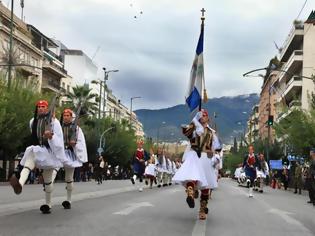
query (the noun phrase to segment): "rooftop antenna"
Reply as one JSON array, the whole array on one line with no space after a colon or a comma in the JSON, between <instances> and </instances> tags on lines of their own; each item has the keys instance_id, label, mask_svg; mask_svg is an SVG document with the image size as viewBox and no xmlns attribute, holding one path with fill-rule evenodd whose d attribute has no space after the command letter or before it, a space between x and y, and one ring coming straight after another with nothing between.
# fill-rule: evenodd
<instances>
[{"instance_id":1,"label":"rooftop antenna","mask_svg":"<svg viewBox=\"0 0 315 236\"><path fill-rule=\"evenodd\" d=\"M96 50L91 59L92 59L93 62L97 54L101 47L99 45Z\"/></svg>"},{"instance_id":2,"label":"rooftop antenna","mask_svg":"<svg viewBox=\"0 0 315 236\"><path fill-rule=\"evenodd\" d=\"M24 8L24 0L20 0L20 5L22 10L21 13L21 20L23 21L24 16L23 18Z\"/></svg>"}]
</instances>

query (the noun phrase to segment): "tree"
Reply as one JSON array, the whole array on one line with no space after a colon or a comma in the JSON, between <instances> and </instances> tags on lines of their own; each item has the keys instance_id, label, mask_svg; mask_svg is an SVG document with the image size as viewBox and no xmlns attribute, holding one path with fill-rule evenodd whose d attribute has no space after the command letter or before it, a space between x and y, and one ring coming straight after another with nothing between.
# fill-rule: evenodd
<instances>
[{"instance_id":1,"label":"tree","mask_svg":"<svg viewBox=\"0 0 315 236\"><path fill-rule=\"evenodd\" d=\"M233 149L233 153L237 153L237 141L235 136L234 138L234 142Z\"/></svg>"},{"instance_id":2,"label":"tree","mask_svg":"<svg viewBox=\"0 0 315 236\"><path fill-rule=\"evenodd\" d=\"M73 92L70 92L65 96L70 100L68 104L72 109L76 109L80 103L82 107L81 110L81 114L87 114L94 115L98 108L97 107L97 102L95 102L95 98L99 95L91 93L92 89L90 89L87 85L79 86L78 85L75 87L73 87Z\"/></svg>"},{"instance_id":3,"label":"tree","mask_svg":"<svg viewBox=\"0 0 315 236\"><path fill-rule=\"evenodd\" d=\"M120 122L112 120L110 117L104 118L100 120L93 117L83 118L85 119L81 123L81 127L85 135L89 160L90 162L94 162L97 155L97 150L99 146L100 138L101 134L106 130L112 127L116 127L103 135L103 141L100 146L104 149L102 154L108 162L109 164L114 165L128 166L129 162L134 151L136 147L136 137L134 131L129 129L127 125L128 123L124 121Z\"/></svg>"},{"instance_id":4,"label":"tree","mask_svg":"<svg viewBox=\"0 0 315 236\"><path fill-rule=\"evenodd\" d=\"M275 125L275 129L277 137L281 137L283 140L289 147L291 154L308 156L309 148L315 146L315 139L314 141L315 133L315 110L313 109L308 113L301 110L295 110L291 112L288 116L283 119L279 123Z\"/></svg>"},{"instance_id":5,"label":"tree","mask_svg":"<svg viewBox=\"0 0 315 236\"><path fill-rule=\"evenodd\" d=\"M0 76L0 146L0 150L4 155L4 160L8 160L13 161L13 159L18 153L23 152L28 144L28 137L30 137L30 131L29 120L33 117L35 108L36 101L43 97L39 93L33 89L35 87L31 84L25 84L24 80L18 77L12 82L10 90L8 89L6 80Z\"/></svg>"}]
</instances>

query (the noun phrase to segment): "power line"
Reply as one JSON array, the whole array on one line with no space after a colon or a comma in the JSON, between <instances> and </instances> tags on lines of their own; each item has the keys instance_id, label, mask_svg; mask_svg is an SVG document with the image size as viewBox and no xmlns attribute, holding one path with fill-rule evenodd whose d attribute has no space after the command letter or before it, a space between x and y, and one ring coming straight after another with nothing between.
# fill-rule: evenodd
<instances>
[{"instance_id":1,"label":"power line","mask_svg":"<svg viewBox=\"0 0 315 236\"><path fill-rule=\"evenodd\" d=\"M296 19L298 19L299 18L301 14L304 9L305 6L308 0L305 0L304 4L303 4L302 8L299 13Z\"/></svg>"}]
</instances>

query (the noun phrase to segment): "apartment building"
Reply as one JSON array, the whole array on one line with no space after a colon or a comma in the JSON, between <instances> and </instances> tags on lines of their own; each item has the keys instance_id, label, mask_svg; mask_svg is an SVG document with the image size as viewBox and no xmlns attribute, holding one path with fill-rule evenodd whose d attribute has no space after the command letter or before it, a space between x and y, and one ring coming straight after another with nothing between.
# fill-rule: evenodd
<instances>
[{"instance_id":1,"label":"apartment building","mask_svg":"<svg viewBox=\"0 0 315 236\"><path fill-rule=\"evenodd\" d=\"M259 121L258 123L259 117L259 106L258 104L254 106L253 107L247 123L247 132L245 136L247 143L251 144L252 143L259 139Z\"/></svg>"},{"instance_id":2,"label":"apartment building","mask_svg":"<svg viewBox=\"0 0 315 236\"><path fill-rule=\"evenodd\" d=\"M274 130L267 124L269 116L275 116L275 108L276 94L272 88L272 86L276 80L279 73L278 71L272 71L272 72L264 77L264 80L260 96L258 107L259 114L258 115L258 134L261 140L267 139L270 138L271 142L274 140L275 134Z\"/></svg>"},{"instance_id":3,"label":"apartment building","mask_svg":"<svg viewBox=\"0 0 315 236\"><path fill-rule=\"evenodd\" d=\"M14 14L13 19L13 28L12 55L12 59L13 63L12 70L12 79L16 76L24 78L26 82L31 82L37 85L38 90L42 89L41 88L42 76L42 70L43 58L41 49L36 46L33 41L33 37L26 24L16 16ZM7 75L9 59L10 38L11 18L11 14L10 10L5 7L0 0L0 71L3 75Z\"/></svg>"},{"instance_id":4,"label":"apartment building","mask_svg":"<svg viewBox=\"0 0 315 236\"><path fill-rule=\"evenodd\" d=\"M275 103L276 109L275 117L277 122L280 122L283 118L287 116L295 109L302 109L307 111L311 108L310 99L311 94L315 92L314 82L310 79L315 73L315 11L312 11L306 22L295 21L291 30L281 50L279 59L282 64L281 71L278 75L272 86L275 90L277 95Z\"/></svg>"}]
</instances>

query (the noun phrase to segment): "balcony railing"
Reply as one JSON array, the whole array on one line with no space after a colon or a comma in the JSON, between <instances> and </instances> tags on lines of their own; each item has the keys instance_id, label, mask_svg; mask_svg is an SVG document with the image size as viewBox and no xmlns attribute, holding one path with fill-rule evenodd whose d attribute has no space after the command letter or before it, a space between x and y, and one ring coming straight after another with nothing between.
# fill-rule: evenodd
<instances>
[{"instance_id":1,"label":"balcony railing","mask_svg":"<svg viewBox=\"0 0 315 236\"><path fill-rule=\"evenodd\" d=\"M295 61L301 61L302 63L303 59L302 57L298 57L298 56L302 56L303 54L303 50L294 50L292 54L289 59L285 64L281 70L283 71L281 73L280 71L279 77L279 81L281 81L287 74L288 76L287 72L290 72L290 69L292 65L294 62Z\"/></svg>"},{"instance_id":2,"label":"balcony railing","mask_svg":"<svg viewBox=\"0 0 315 236\"><path fill-rule=\"evenodd\" d=\"M301 100L292 100L289 104L288 108L289 106L289 108L296 107L301 107L302 103L301 104Z\"/></svg>"},{"instance_id":3,"label":"balcony railing","mask_svg":"<svg viewBox=\"0 0 315 236\"><path fill-rule=\"evenodd\" d=\"M290 31L290 32L283 45L282 50L280 57L280 59L283 57L286 52L287 49L293 38L296 33L297 30L302 30L304 29L304 25L303 22L299 22L295 23Z\"/></svg>"},{"instance_id":4,"label":"balcony railing","mask_svg":"<svg viewBox=\"0 0 315 236\"><path fill-rule=\"evenodd\" d=\"M298 76L293 76L286 84L287 87L291 85L293 83L297 81L302 81L302 77Z\"/></svg>"}]
</instances>

